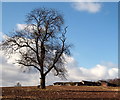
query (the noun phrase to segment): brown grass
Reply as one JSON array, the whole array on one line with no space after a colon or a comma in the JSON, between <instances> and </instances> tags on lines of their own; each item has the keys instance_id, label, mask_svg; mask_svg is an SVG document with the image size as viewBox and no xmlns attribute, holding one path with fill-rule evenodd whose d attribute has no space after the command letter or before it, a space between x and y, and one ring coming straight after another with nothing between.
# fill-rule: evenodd
<instances>
[{"instance_id":1,"label":"brown grass","mask_svg":"<svg viewBox=\"0 0 120 100\"><path fill-rule=\"evenodd\" d=\"M86 99L93 100L120 100L119 97L120 99L120 86L119 88L117 87L110 87L94 86L47 86L47 88L43 90L36 87L3 87L2 90L2 100L88 100Z\"/></svg>"}]
</instances>

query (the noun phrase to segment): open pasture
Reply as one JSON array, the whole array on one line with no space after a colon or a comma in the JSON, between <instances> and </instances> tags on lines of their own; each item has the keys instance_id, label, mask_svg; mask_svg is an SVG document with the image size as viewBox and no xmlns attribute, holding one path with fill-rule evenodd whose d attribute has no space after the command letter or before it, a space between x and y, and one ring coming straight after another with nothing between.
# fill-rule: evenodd
<instances>
[{"instance_id":1,"label":"open pasture","mask_svg":"<svg viewBox=\"0 0 120 100\"><path fill-rule=\"evenodd\" d=\"M120 99L120 87L110 87L94 86L47 86L45 90L44 88L43 90L33 86L31 87L3 87L2 90L2 97L1 95L2 100L89 100L87 99L96 100L120 100L119 97Z\"/></svg>"}]
</instances>

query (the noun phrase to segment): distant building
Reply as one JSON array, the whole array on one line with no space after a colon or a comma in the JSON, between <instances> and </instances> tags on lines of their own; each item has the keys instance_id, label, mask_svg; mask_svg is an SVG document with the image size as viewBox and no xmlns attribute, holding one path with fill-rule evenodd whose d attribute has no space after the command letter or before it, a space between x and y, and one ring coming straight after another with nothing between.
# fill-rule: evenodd
<instances>
[{"instance_id":1,"label":"distant building","mask_svg":"<svg viewBox=\"0 0 120 100\"><path fill-rule=\"evenodd\" d=\"M52 84L59 86L65 85L64 84L64 82L56 82Z\"/></svg>"},{"instance_id":2,"label":"distant building","mask_svg":"<svg viewBox=\"0 0 120 100\"><path fill-rule=\"evenodd\" d=\"M82 84L86 86L99 86L102 85L98 82L86 81L82 81Z\"/></svg>"},{"instance_id":3,"label":"distant building","mask_svg":"<svg viewBox=\"0 0 120 100\"><path fill-rule=\"evenodd\" d=\"M62 86L78 86L83 83L79 82L56 82L52 84L55 84L53 85Z\"/></svg>"},{"instance_id":4,"label":"distant building","mask_svg":"<svg viewBox=\"0 0 120 100\"><path fill-rule=\"evenodd\" d=\"M103 80L101 80L98 82L102 85L100 86L106 86L104 87L108 86L108 82Z\"/></svg>"},{"instance_id":5,"label":"distant building","mask_svg":"<svg viewBox=\"0 0 120 100\"><path fill-rule=\"evenodd\" d=\"M53 83L54 85L61 86L100 86L100 83L98 82L84 81L80 82L57 82Z\"/></svg>"},{"instance_id":6,"label":"distant building","mask_svg":"<svg viewBox=\"0 0 120 100\"><path fill-rule=\"evenodd\" d=\"M109 86L116 87L117 85L103 80L101 80L98 82L102 85L100 86L106 86L104 87Z\"/></svg>"},{"instance_id":7,"label":"distant building","mask_svg":"<svg viewBox=\"0 0 120 100\"><path fill-rule=\"evenodd\" d=\"M103 87L110 86L114 86L114 87L118 85L114 84L113 84L103 80L99 80L98 82L86 81L82 80L84 81L78 82L57 82L53 83L55 87L56 86L105 86Z\"/></svg>"}]
</instances>

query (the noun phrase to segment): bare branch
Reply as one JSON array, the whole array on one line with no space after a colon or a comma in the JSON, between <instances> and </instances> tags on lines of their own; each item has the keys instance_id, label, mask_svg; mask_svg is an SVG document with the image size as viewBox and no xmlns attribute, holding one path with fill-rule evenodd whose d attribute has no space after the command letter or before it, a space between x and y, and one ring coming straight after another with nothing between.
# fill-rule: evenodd
<instances>
[{"instance_id":1,"label":"bare branch","mask_svg":"<svg viewBox=\"0 0 120 100\"><path fill-rule=\"evenodd\" d=\"M34 65L30 64L30 65L20 62L18 63L25 66L30 66L35 68L41 72L41 70L37 67Z\"/></svg>"},{"instance_id":2,"label":"bare branch","mask_svg":"<svg viewBox=\"0 0 120 100\"><path fill-rule=\"evenodd\" d=\"M46 75L53 69L55 71L56 75L62 77L60 76L65 77L66 73L66 70L64 66L65 61L64 60L64 54L68 55L70 53L69 49L70 45L67 45L66 42L66 38L65 36L67 31L67 27L64 28L64 20L61 14L59 13L55 10L53 9L40 8L32 10L30 13L27 14L26 19L26 24L24 24L24 26L23 30L17 30L13 32L14 33L10 35L9 38L2 42L2 46L3 50L6 50L9 54L19 53L20 57L17 61L16 63L20 64L22 66L28 67L33 67L38 70L40 75L41 75L41 86L44 86L41 88L44 88L45 80Z\"/></svg>"}]
</instances>

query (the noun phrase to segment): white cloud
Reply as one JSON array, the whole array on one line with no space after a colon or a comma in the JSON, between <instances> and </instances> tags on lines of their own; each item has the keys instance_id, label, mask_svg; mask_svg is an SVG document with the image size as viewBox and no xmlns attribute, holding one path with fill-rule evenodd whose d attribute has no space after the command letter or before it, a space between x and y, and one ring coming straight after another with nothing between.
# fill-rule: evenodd
<instances>
[{"instance_id":1,"label":"white cloud","mask_svg":"<svg viewBox=\"0 0 120 100\"><path fill-rule=\"evenodd\" d=\"M107 70L106 66L100 65L99 64L94 67L95 68L90 69L91 74L96 77L97 77L97 79L105 77L108 77L106 76L107 74Z\"/></svg>"},{"instance_id":2,"label":"white cloud","mask_svg":"<svg viewBox=\"0 0 120 100\"><path fill-rule=\"evenodd\" d=\"M3 34L2 37L3 40L5 40L9 38L6 34Z\"/></svg>"},{"instance_id":3,"label":"white cloud","mask_svg":"<svg viewBox=\"0 0 120 100\"><path fill-rule=\"evenodd\" d=\"M96 13L100 11L101 9L101 4L100 3L90 2L76 2L72 4L73 8L74 8L79 11L86 11L92 13Z\"/></svg>"},{"instance_id":4,"label":"white cloud","mask_svg":"<svg viewBox=\"0 0 120 100\"><path fill-rule=\"evenodd\" d=\"M0 43L3 39L7 38L5 34L2 32L0 32Z\"/></svg>"},{"instance_id":5,"label":"white cloud","mask_svg":"<svg viewBox=\"0 0 120 100\"><path fill-rule=\"evenodd\" d=\"M67 60L68 58L67 62L68 60L68 65L67 63L66 67L68 70L69 77L67 78L70 80L76 81L87 80L96 80L105 79L118 78L118 70L117 65L109 62L109 63L104 65L102 64L98 64L95 66L91 68L87 68L78 66L78 65L74 58L72 57L66 57Z\"/></svg>"},{"instance_id":6,"label":"white cloud","mask_svg":"<svg viewBox=\"0 0 120 100\"><path fill-rule=\"evenodd\" d=\"M35 25L29 24L16 24L16 31L21 31L26 30L30 32L31 33L35 32L36 30L37 32L37 27ZM42 27L42 30L44 30L44 27Z\"/></svg>"},{"instance_id":7,"label":"white cloud","mask_svg":"<svg viewBox=\"0 0 120 100\"><path fill-rule=\"evenodd\" d=\"M39 76L38 75L40 74L36 73L32 74L34 73L23 73L21 72L21 68L18 66L12 65L14 64L7 63L6 59L4 58L2 58L2 63L0 65L0 69L2 66L2 79L1 77L2 82L2 86L13 86L18 82L19 82L23 85L38 85L39 83Z\"/></svg>"},{"instance_id":8,"label":"white cloud","mask_svg":"<svg viewBox=\"0 0 120 100\"><path fill-rule=\"evenodd\" d=\"M106 79L117 78L118 76L118 68L115 66L109 67L111 66L98 64L97 65L91 68L87 68L78 66L77 62L76 61L73 57L65 56L67 62L65 66L68 71L68 75L67 79L69 80L62 80L59 78L55 76L51 73L48 74L46 80L46 84L49 85L53 83L53 82L60 81L73 81L90 80L95 80ZM2 58L2 62L0 62L0 68L2 68L2 85L5 86L13 86L18 82L19 82L23 85L38 85L40 81L39 79L40 77L39 78L39 73L36 71L35 71L28 73L23 73L20 71L20 67L16 65L14 65L11 63L10 62L7 58L1 55L0 56L0 61ZM12 56L11 61L14 61L15 57L13 57ZM113 64L111 63L111 65L115 65ZM12 55L15 56L17 55Z\"/></svg>"},{"instance_id":9,"label":"white cloud","mask_svg":"<svg viewBox=\"0 0 120 100\"><path fill-rule=\"evenodd\" d=\"M5 40L9 38L7 35L2 32L0 32L0 41L1 43L4 39Z\"/></svg>"},{"instance_id":10,"label":"white cloud","mask_svg":"<svg viewBox=\"0 0 120 100\"><path fill-rule=\"evenodd\" d=\"M109 69L108 73L111 78L113 78L117 76L118 74L118 68L113 68Z\"/></svg>"},{"instance_id":11,"label":"white cloud","mask_svg":"<svg viewBox=\"0 0 120 100\"><path fill-rule=\"evenodd\" d=\"M16 27L17 30L20 31L25 29L26 25L27 24L17 24Z\"/></svg>"},{"instance_id":12,"label":"white cloud","mask_svg":"<svg viewBox=\"0 0 120 100\"><path fill-rule=\"evenodd\" d=\"M17 31L21 31L26 29L30 32L32 33L32 31L33 33L36 28L32 25L22 24L16 24L16 29Z\"/></svg>"}]
</instances>

